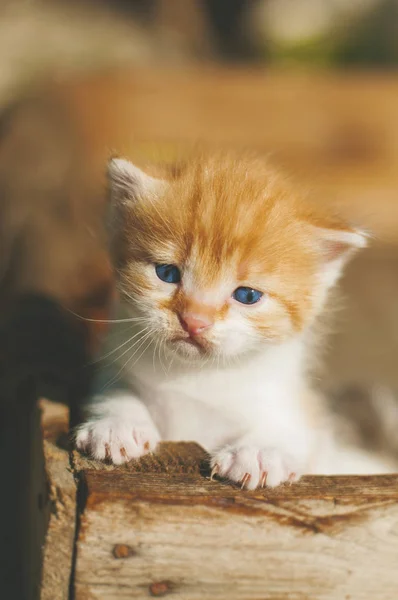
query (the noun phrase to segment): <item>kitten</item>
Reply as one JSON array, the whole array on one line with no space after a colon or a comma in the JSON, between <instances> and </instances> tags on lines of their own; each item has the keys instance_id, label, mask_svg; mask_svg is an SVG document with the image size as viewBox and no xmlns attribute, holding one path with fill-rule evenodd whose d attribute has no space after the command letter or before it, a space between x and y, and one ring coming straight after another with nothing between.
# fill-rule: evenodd
<instances>
[{"instance_id":1,"label":"kitten","mask_svg":"<svg viewBox=\"0 0 398 600\"><path fill-rule=\"evenodd\" d=\"M146 174L127 160L114 159L109 164L111 248L121 297L106 341L98 393L88 402L88 420L77 429L76 446L97 459L109 459L117 465L154 450L160 439L197 441L209 451L213 472L252 489L296 480L304 473L329 471L322 450L328 430L318 396L311 389L309 371L316 358L315 333L330 289L335 285L348 259L366 244L366 236L299 196L262 160L219 154L201 155L159 178Z\"/></svg>"}]
</instances>

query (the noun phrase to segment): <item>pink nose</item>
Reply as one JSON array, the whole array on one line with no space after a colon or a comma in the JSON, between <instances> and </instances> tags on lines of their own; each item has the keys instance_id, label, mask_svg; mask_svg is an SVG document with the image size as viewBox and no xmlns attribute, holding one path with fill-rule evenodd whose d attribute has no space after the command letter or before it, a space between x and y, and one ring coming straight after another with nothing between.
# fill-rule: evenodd
<instances>
[{"instance_id":1,"label":"pink nose","mask_svg":"<svg viewBox=\"0 0 398 600\"><path fill-rule=\"evenodd\" d=\"M200 334L207 329L213 324L212 320L206 317L200 315L196 315L191 313L186 313L180 316L180 321L182 326L184 330L188 332L190 335L195 336Z\"/></svg>"}]
</instances>

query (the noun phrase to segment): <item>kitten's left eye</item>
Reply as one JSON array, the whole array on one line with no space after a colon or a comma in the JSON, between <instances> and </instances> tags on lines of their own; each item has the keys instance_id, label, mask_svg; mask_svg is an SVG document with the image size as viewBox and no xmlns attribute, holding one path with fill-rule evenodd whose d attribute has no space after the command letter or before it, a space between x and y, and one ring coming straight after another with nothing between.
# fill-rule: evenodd
<instances>
[{"instance_id":1,"label":"kitten's left eye","mask_svg":"<svg viewBox=\"0 0 398 600\"><path fill-rule=\"evenodd\" d=\"M257 303L263 295L263 293L257 290L247 287L238 287L232 295L234 299L243 304L250 305Z\"/></svg>"},{"instance_id":2,"label":"kitten's left eye","mask_svg":"<svg viewBox=\"0 0 398 600\"><path fill-rule=\"evenodd\" d=\"M177 266L170 264L156 264L155 268L157 276L163 281L169 283L179 283L181 279L181 275L180 271Z\"/></svg>"}]
</instances>

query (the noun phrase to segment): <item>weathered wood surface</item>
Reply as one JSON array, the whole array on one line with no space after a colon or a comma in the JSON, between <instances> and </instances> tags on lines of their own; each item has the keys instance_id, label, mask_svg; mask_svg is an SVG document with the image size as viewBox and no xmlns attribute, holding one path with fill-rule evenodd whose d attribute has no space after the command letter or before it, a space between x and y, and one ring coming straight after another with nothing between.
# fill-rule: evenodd
<instances>
[{"instance_id":1,"label":"weathered wood surface","mask_svg":"<svg viewBox=\"0 0 398 600\"><path fill-rule=\"evenodd\" d=\"M112 469L75 457L77 469L84 469L86 500L78 536L75 584L75 600L113 600L117 598L143 598L169 596L185 600L218 599L246 600L363 599L391 600L396 597L398 586L398 476L358 477L305 477L300 484L255 492L243 491L227 483L209 481L205 454L198 446L190 444L162 444L159 455L147 457L138 463Z\"/></svg>"},{"instance_id":2,"label":"weathered wood surface","mask_svg":"<svg viewBox=\"0 0 398 600\"><path fill-rule=\"evenodd\" d=\"M41 400L43 440L46 473L48 484L48 500L51 505L50 517L45 542L43 557L41 600L68 600L72 567L76 520L76 485L73 472L70 465L67 438L69 422L69 411L65 405L51 402L47 400Z\"/></svg>"}]
</instances>

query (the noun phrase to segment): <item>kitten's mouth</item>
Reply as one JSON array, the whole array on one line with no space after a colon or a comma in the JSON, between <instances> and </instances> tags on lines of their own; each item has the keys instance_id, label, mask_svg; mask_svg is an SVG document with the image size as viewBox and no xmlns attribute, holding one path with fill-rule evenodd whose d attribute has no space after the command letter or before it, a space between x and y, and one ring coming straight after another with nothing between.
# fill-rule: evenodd
<instances>
[{"instance_id":1,"label":"kitten's mouth","mask_svg":"<svg viewBox=\"0 0 398 600\"><path fill-rule=\"evenodd\" d=\"M172 344L177 346L184 347L188 350L190 348L194 348L203 353L209 350L209 344L203 339L196 337L192 337L188 335L181 334L175 336L170 340Z\"/></svg>"}]
</instances>

